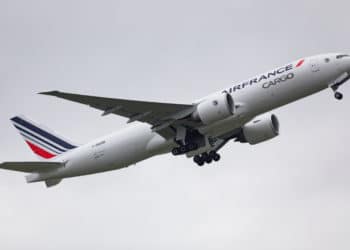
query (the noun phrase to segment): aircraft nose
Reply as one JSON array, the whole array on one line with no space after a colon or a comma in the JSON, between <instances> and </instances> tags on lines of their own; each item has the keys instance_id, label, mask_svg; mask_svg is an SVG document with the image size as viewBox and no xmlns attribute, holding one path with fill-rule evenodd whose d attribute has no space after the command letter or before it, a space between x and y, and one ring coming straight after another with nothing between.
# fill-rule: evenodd
<instances>
[{"instance_id":1,"label":"aircraft nose","mask_svg":"<svg viewBox=\"0 0 350 250\"><path fill-rule=\"evenodd\" d=\"M337 59L340 60L339 65L342 71L347 72L350 74L350 56L348 55L341 55L337 56Z\"/></svg>"}]
</instances>

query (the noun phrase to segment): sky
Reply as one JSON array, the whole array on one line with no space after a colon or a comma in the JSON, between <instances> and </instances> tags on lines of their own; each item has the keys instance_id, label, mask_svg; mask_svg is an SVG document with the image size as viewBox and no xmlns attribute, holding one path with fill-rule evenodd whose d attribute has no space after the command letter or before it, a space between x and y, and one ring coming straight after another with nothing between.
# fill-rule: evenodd
<instances>
[{"instance_id":1,"label":"sky","mask_svg":"<svg viewBox=\"0 0 350 250\"><path fill-rule=\"evenodd\" d=\"M250 250L263 249L308 250L349 249L350 245L350 171L349 167L350 116L348 109L350 102L350 84L340 87L345 96L342 102L335 100L331 91L327 90L289 105L273 111L278 116L281 126L280 136L268 142L253 146L231 142L222 150L222 161L200 169L189 159L167 155L152 158L125 169L83 177L66 179L58 186L48 189L42 183L26 184L23 173L0 170L0 250L115 249L153 249ZM9 121L13 115L22 114L51 128L73 141L81 144L125 127L126 118L110 115L102 118L99 111L52 97L37 95L41 91L57 90L102 96L164 102L190 103L194 100L257 74L309 55L332 52L350 53L349 15L350 3L346 0L320 1L260 1L256 0L234 1L201 1L187 0L169 1L151 0L147 1L9 0L0 0L0 120L1 128L0 161L32 161L37 159L27 147Z\"/></svg>"}]
</instances>

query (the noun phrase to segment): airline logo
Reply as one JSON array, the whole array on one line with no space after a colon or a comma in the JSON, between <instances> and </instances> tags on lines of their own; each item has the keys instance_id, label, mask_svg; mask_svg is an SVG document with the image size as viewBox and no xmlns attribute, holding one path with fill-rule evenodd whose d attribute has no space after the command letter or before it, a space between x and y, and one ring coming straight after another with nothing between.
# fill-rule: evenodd
<instances>
[{"instance_id":1,"label":"airline logo","mask_svg":"<svg viewBox=\"0 0 350 250\"><path fill-rule=\"evenodd\" d=\"M23 117L16 116L11 119L15 127L23 137L25 141L34 153L44 159L49 159L75 148L77 147L56 135L41 128L37 125L30 121L29 121Z\"/></svg>"},{"instance_id":2,"label":"airline logo","mask_svg":"<svg viewBox=\"0 0 350 250\"><path fill-rule=\"evenodd\" d=\"M269 84L269 86L276 85L277 83L292 79L295 75L294 74L289 72L295 68L299 68L304 64L305 60L301 58L295 65L291 64L288 65L275 70L267 73L243 83L236 85L225 92L231 93L236 91L241 90L247 87L263 81L266 81L274 77L278 77L274 80L277 80L277 82L273 81L263 83L263 88L267 88L267 87L266 83L270 83L272 82L275 84Z\"/></svg>"},{"instance_id":3,"label":"airline logo","mask_svg":"<svg viewBox=\"0 0 350 250\"><path fill-rule=\"evenodd\" d=\"M301 59L296 65L297 68L302 66L305 61L304 59Z\"/></svg>"}]
</instances>

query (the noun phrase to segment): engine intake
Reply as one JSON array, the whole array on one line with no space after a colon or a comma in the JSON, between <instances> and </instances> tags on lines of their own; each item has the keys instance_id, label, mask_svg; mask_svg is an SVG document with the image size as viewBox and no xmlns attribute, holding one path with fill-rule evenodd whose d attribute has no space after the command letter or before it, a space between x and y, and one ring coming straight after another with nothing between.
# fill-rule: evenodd
<instances>
[{"instance_id":1,"label":"engine intake","mask_svg":"<svg viewBox=\"0 0 350 250\"><path fill-rule=\"evenodd\" d=\"M252 145L258 144L259 143L273 138L279 135L279 122L276 116L274 115L268 114L270 115L267 115L255 118L255 119L243 126L242 132L243 134L242 138L239 140L242 142L247 142Z\"/></svg>"},{"instance_id":2,"label":"engine intake","mask_svg":"<svg viewBox=\"0 0 350 250\"><path fill-rule=\"evenodd\" d=\"M225 119L234 114L234 103L233 99L231 95L227 93L222 93L215 95L206 99L197 105L196 111L192 114L192 118L197 121L201 121L203 124L208 125L217 121Z\"/></svg>"}]
</instances>

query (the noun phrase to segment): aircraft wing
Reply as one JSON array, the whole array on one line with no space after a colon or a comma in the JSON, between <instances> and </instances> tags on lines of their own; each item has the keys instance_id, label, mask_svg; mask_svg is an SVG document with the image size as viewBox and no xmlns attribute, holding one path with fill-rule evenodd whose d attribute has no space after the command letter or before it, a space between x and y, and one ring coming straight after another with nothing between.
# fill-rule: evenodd
<instances>
[{"instance_id":1,"label":"aircraft wing","mask_svg":"<svg viewBox=\"0 0 350 250\"><path fill-rule=\"evenodd\" d=\"M121 99L101 97L68 93L57 91L41 92L40 94L54 96L75 102L81 103L100 110L103 111L102 115L114 114L129 118L128 123L136 121L145 122L151 124L153 130L165 137L169 137L174 136L174 131L168 127L178 120L183 118L192 113L194 109L194 105L180 104L166 103L148 102L142 101Z\"/></svg>"},{"instance_id":2,"label":"aircraft wing","mask_svg":"<svg viewBox=\"0 0 350 250\"><path fill-rule=\"evenodd\" d=\"M0 164L0 169L3 169L15 171L26 172L30 173L33 172L37 172L54 169L54 168L58 168L64 166L64 163L58 162L48 162L40 161L36 162L32 161L30 162L5 162Z\"/></svg>"}]
</instances>

